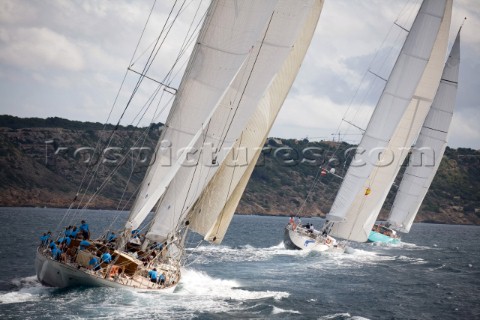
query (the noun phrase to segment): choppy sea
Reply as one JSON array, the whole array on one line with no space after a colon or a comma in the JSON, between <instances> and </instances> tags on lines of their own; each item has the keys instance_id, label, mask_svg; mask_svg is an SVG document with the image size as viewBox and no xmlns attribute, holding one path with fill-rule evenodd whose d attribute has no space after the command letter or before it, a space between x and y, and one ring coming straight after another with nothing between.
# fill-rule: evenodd
<instances>
[{"instance_id":1,"label":"choppy sea","mask_svg":"<svg viewBox=\"0 0 480 320\"><path fill-rule=\"evenodd\" d=\"M0 319L252 319L480 319L480 227L470 226L415 224L399 245L352 244L352 254L322 254L311 252L285 250L282 243L283 228L288 221L287 217L235 216L223 243L219 246L193 242L188 250L188 263L184 269L182 281L173 294L136 293L131 291L107 288L87 288L59 289L44 287L36 279L34 268L34 252L42 233L57 226L66 210L41 208L0 208ZM81 216L87 220L94 235L112 223L119 227L128 214L101 210L89 210ZM302 220L320 227L323 221L315 218Z\"/></svg>"}]
</instances>

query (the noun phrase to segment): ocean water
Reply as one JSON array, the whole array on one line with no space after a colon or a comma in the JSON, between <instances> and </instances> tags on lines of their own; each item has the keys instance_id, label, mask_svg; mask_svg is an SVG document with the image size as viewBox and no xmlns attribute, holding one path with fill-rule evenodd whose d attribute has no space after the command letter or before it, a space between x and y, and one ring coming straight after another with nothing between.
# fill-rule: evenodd
<instances>
[{"instance_id":1,"label":"ocean water","mask_svg":"<svg viewBox=\"0 0 480 320\"><path fill-rule=\"evenodd\" d=\"M400 245L352 244L352 254L324 254L285 250L282 243L283 227L288 221L287 217L235 216L225 239L221 246L193 243L188 250L188 262L183 271L182 281L174 294L143 293L107 288L88 288L58 289L45 287L37 282L34 269L34 255L39 236L45 231L57 227L66 210L33 208L0 208L0 244L0 319L262 319L480 319L480 227L424 224L415 224L410 234L404 236ZM119 214L111 211L92 210L75 219L77 224L83 217L87 220L94 234L109 225L120 226L126 217L126 213ZM303 219L319 227L322 223L322 219Z\"/></svg>"}]
</instances>

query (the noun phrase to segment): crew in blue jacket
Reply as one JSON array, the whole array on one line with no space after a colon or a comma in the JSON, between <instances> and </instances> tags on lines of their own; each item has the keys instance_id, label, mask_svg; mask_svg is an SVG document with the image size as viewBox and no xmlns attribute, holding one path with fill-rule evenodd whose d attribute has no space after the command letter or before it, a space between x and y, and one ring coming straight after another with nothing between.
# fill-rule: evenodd
<instances>
[{"instance_id":1,"label":"crew in blue jacket","mask_svg":"<svg viewBox=\"0 0 480 320\"><path fill-rule=\"evenodd\" d=\"M157 270L155 267L154 269L149 271L148 274L150 278L150 281L153 282L157 283Z\"/></svg>"},{"instance_id":2,"label":"crew in blue jacket","mask_svg":"<svg viewBox=\"0 0 480 320\"><path fill-rule=\"evenodd\" d=\"M97 257L93 256L90 260L89 262L89 266L91 266L91 268L95 271L99 270L100 268L100 263Z\"/></svg>"},{"instance_id":3,"label":"crew in blue jacket","mask_svg":"<svg viewBox=\"0 0 480 320\"><path fill-rule=\"evenodd\" d=\"M74 239L77 237L79 231L78 230L76 226L73 226L73 227L70 233L70 237Z\"/></svg>"},{"instance_id":4,"label":"crew in blue jacket","mask_svg":"<svg viewBox=\"0 0 480 320\"><path fill-rule=\"evenodd\" d=\"M107 240L108 244L109 243L116 241L116 237L117 238L114 232L111 232L108 237Z\"/></svg>"},{"instance_id":5,"label":"crew in blue jacket","mask_svg":"<svg viewBox=\"0 0 480 320\"><path fill-rule=\"evenodd\" d=\"M53 251L53 249L57 247L55 242L53 241L51 241L48 247Z\"/></svg>"},{"instance_id":6,"label":"crew in blue jacket","mask_svg":"<svg viewBox=\"0 0 480 320\"><path fill-rule=\"evenodd\" d=\"M47 246L51 236L51 232L49 230L48 233L44 233L40 238L41 242L41 246Z\"/></svg>"},{"instance_id":7,"label":"crew in blue jacket","mask_svg":"<svg viewBox=\"0 0 480 320\"><path fill-rule=\"evenodd\" d=\"M52 250L52 256L54 260L60 260L62 252L56 245Z\"/></svg>"},{"instance_id":8,"label":"crew in blue jacket","mask_svg":"<svg viewBox=\"0 0 480 320\"><path fill-rule=\"evenodd\" d=\"M161 273L158 280L159 284L163 286L164 284L165 286L165 281L166 279L164 274L162 273Z\"/></svg>"},{"instance_id":9,"label":"crew in blue jacket","mask_svg":"<svg viewBox=\"0 0 480 320\"><path fill-rule=\"evenodd\" d=\"M86 240L82 240L79 244L79 250L83 250L90 246L92 244Z\"/></svg>"},{"instance_id":10,"label":"crew in blue jacket","mask_svg":"<svg viewBox=\"0 0 480 320\"><path fill-rule=\"evenodd\" d=\"M81 223L80 228L79 228L81 233L82 233L84 239L89 239L90 235L89 227L85 220L82 220Z\"/></svg>"},{"instance_id":11,"label":"crew in blue jacket","mask_svg":"<svg viewBox=\"0 0 480 320\"><path fill-rule=\"evenodd\" d=\"M112 258L109 252L105 252L101 257L102 262L109 264L112 260Z\"/></svg>"}]
</instances>

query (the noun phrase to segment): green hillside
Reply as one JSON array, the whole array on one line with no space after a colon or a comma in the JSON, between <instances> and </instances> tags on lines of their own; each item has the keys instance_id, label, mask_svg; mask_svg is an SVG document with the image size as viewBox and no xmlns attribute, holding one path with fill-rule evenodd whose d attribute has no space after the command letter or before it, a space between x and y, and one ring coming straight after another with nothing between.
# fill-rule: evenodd
<instances>
[{"instance_id":1,"label":"green hillside","mask_svg":"<svg viewBox=\"0 0 480 320\"><path fill-rule=\"evenodd\" d=\"M90 184L90 195L96 190L100 195L88 207L103 208L127 208L132 204L126 200L133 196L148 166L148 159L132 171L132 158L131 153L112 177L110 185L103 189L102 184L116 165L113 160L122 158L132 145L153 148L160 135L161 124L145 128L118 127L112 137L113 124L104 128L103 124L74 121L58 118L29 118L25 119L9 116L0 116L0 206L27 206L68 207L74 198L87 167L98 160L102 161L97 174ZM347 150L353 146L343 143L269 138L238 208L238 213L251 214L322 216L329 211L353 153ZM480 151L466 148L453 149L447 148L438 172L417 217L417 221L445 223L480 224ZM112 135L108 150L101 159L88 159L100 138L99 148L104 149ZM397 188L393 187L383 208L381 217L386 217ZM335 174L320 175L319 167L334 168ZM402 170L396 184L400 181Z\"/></svg>"}]
</instances>

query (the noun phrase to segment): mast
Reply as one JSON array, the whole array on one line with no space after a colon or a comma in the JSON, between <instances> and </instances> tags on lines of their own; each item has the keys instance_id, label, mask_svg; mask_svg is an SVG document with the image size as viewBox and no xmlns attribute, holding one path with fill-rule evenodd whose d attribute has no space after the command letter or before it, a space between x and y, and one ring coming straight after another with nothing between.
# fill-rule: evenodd
<instances>
[{"instance_id":1,"label":"mast","mask_svg":"<svg viewBox=\"0 0 480 320\"><path fill-rule=\"evenodd\" d=\"M391 142L395 140L395 133L411 102L421 81L432 55L445 15L449 25L452 0L437 1L433 0L425 0L422 4L393 69L358 148L354 159L348 170L331 210L327 217L330 222L327 227L333 236L360 242L367 241L369 233L384 201L384 188L389 188L394 179L387 178L382 183L381 179L376 180L379 169L383 164L384 156L372 159L370 152L386 150ZM407 138L402 141L401 145L406 143Z\"/></svg>"},{"instance_id":2,"label":"mast","mask_svg":"<svg viewBox=\"0 0 480 320\"><path fill-rule=\"evenodd\" d=\"M417 164L413 163L407 168L400 185L388 220L392 227L402 232L408 233L437 171L443 156L447 143L448 133L454 110L457 90L460 58L460 28L443 71L441 81L431 108L423 125L415 147L412 152L411 157Z\"/></svg>"}]
</instances>

